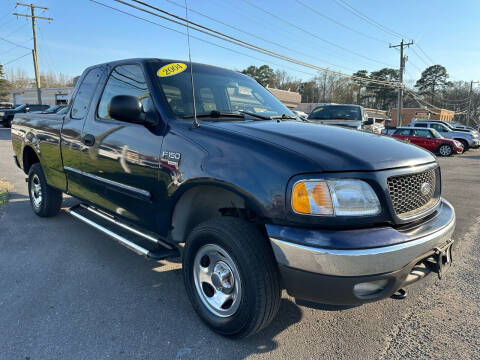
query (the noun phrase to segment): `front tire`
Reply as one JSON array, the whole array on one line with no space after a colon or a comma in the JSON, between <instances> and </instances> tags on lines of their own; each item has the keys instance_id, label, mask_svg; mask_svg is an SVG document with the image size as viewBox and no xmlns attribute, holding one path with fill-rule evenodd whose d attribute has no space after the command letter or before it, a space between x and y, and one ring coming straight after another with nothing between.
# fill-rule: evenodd
<instances>
[{"instance_id":1,"label":"front tire","mask_svg":"<svg viewBox=\"0 0 480 360\"><path fill-rule=\"evenodd\" d=\"M40 163L35 163L30 168L28 178L28 187L30 200L34 213L41 217L51 217L56 215L60 209L62 201L62 192L50 186L46 182L45 177Z\"/></svg>"},{"instance_id":2,"label":"front tire","mask_svg":"<svg viewBox=\"0 0 480 360\"><path fill-rule=\"evenodd\" d=\"M467 141L462 139L458 139L459 142L462 143L463 147L463 152L465 152L470 149L468 148L470 147Z\"/></svg>"},{"instance_id":3,"label":"front tire","mask_svg":"<svg viewBox=\"0 0 480 360\"><path fill-rule=\"evenodd\" d=\"M281 295L278 271L273 252L266 239L254 225L238 218L222 217L207 221L197 226L188 237L183 256L183 273L186 290L193 307L202 320L216 332L229 337L242 338L257 333L271 322L278 311Z\"/></svg>"},{"instance_id":4,"label":"front tire","mask_svg":"<svg viewBox=\"0 0 480 360\"><path fill-rule=\"evenodd\" d=\"M447 144L443 144L439 147L438 152L441 156L448 157L452 155L453 151L451 145Z\"/></svg>"}]
</instances>

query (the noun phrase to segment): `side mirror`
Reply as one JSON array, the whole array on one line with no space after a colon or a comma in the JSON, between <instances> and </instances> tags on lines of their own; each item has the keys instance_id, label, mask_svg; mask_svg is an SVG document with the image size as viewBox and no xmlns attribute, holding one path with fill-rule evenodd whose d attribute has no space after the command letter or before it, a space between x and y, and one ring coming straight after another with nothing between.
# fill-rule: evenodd
<instances>
[{"instance_id":1,"label":"side mirror","mask_svg":"<svg viewBox=\"0 0 480 360\"><path fill-rule=\"evenodd\" d=\"M113 119L120 121L132 123L144 123L145 119L145 114L141 103L137 97L129 95L118 95L113 97L108 105L107 109L109 116Z\"/></svg>"}]
</instances>

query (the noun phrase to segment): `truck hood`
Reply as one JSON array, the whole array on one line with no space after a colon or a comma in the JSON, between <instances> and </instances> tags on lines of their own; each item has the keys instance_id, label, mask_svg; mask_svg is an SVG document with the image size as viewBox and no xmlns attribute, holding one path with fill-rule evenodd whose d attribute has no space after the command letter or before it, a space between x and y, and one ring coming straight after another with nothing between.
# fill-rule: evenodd
<instances>
[{"instance_id":1,"label":"truck hood","mask_svg":"<svg viewBox=\"0 0 480 360\"><path fill-rule=\"evenodd\" d=\"M317 164L320 171L366 171L379 170L418 165L435 161L434 156L421 148L386 136L333 126L329 126L312 123L306 123L298 121L272 121L253 121L212 123L208 125L226 131L263 141L275 146L295 153Z\"/></svg>"}]
</instances>

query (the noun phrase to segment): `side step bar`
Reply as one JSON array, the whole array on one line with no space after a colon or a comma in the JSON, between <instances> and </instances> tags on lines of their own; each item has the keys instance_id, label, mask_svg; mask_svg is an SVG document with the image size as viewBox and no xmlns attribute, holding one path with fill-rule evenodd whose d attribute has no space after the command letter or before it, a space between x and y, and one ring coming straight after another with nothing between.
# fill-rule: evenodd
<instances>
[{"instance_id":1,"label":"side step bar","mask_svg":"<svg viewBox=\"0 0 480 360\"><path fill-rule=\"evenodd\" d=\"M91 207L81 204L67 210L71 215L83 222L99 230L117 241L124 246L138 254L153 260L159 260L169 258L179 257L180 255L179 251L169 244L148 234L146 234L123 223L114 218L107 215ZM97 216L119 227L144 238L164 248L163 249L151 251L141 246L121 235L87 217L79 212L79 208L85 209Z\"/></svg>"}]
</instances>

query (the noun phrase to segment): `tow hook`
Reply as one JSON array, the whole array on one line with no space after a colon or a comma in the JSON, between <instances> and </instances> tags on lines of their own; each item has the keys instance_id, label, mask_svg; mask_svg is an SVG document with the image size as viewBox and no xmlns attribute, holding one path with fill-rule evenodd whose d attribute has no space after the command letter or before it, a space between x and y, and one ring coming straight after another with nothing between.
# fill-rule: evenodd
<instances>
[{"instance_id":1,"label":"tow hook","mask_svg":"<svg viewBox=\"0 0 480 360\"><path fill-rule=\"evenodd\" d=\"M401 300L405 299L407 296L407 291L402 288L400 288L392 295L391 296L392 299Z\"/></svg>"}]
</instances>

